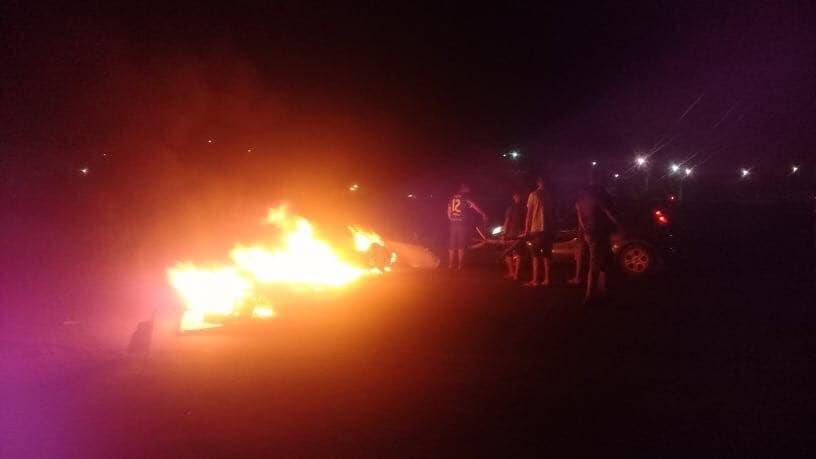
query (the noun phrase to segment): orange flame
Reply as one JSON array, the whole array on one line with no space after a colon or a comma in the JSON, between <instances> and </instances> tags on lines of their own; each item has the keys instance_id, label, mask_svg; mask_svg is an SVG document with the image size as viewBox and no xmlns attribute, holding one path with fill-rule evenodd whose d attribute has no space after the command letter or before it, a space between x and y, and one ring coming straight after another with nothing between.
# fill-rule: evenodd
<instances>
[{"instance_id":1,"label":"orange flame","mask_svg":"<svg viewBox=\"0 0 816 459\"><path fill-rule=\"evenodd\" d=\"M352 232L354 240L355 248L358 252L367 252L373 244L377 244L381 246L385 245L381 237L377 234L373 232L368 232L354 226L349 226L348 229Z\"/></svg>"},{"instance_id":2,"label":"orange flame","mask_svg":"<svg viewBox=\"0 0 816 459\"><path fill-rule=\"evenodd\" d=\"M170 283L178 293L185 307L180 326L181 330L193 330L221 326L218 322L209 322L207 317L239 315L245 307L251 306L251 316L259 318L273 318L277 315L271 304L246 305L260 287L275 285L317 291L330 288L341 288L365 276L382 273L379 269L357 266L343 259L340 253L327 242L317 237L313 225L303 217L289 214L286 204L269 210L265 223L277 226L282 232L280 244L275 247L237 245L230 253L232 265L207 269L200 268L188 263L178 265L168 271ZM353 237L355 250L366 253L373 244L385 245L377 233L363 231L355 227L349 227Z\"/></svg>"}]
</instances>

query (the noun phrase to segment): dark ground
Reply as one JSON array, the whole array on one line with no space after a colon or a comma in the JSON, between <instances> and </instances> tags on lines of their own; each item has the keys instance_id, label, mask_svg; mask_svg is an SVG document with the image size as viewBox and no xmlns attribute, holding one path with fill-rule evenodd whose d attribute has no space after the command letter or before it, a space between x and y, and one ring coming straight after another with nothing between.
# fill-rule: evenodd
<instances>
[{"instance_id":1,"label":"dark ground","mask_svg":"<svg viewBox=\"0 0 816 459\"><path fill-rule=\"evenodd\" d=\"M124 347L146 302L169 303L163 295L129 295L139 314L122 312L119 286L92 296L95 307L54 306L32 319L31 309L5 310L0 341L0 457L62 457L523 456L536 455L763 456L809 456L815 439L808 422L816 408L809 371L814 353L812 225L809 214L773 211L758 219L753 211L735 209L728 213L704 213L692 218L699 230L686 235L684 256L672 267L648 281L620 284L613 302L590 311L579 308L580 290L561 286L531 291L501 280L486 266L458 275L411 273L374 281L332 299L316 302L268 323L181 337L168 333L166 320L156 333L153 352L147 359L125 355Z\"/></svg>"}]
</instances>

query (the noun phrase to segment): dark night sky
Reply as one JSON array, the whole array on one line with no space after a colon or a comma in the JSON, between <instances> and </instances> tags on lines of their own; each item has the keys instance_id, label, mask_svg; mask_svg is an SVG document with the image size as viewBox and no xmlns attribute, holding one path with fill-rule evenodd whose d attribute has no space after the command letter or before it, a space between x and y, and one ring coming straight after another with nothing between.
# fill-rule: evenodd
<instances>
[{"instance_id":1,"label":"dark night sky","mask_svg":"<svg viewBox=\"0 0 816 459\"><path fill-rule=\"evenodd\" d=\"M535 157L621 159L670 141L657 155L730 168L731 162L759 166L782 157L787 161L811 158L814 145L816 47L813 4L801 2L718 5L676 2L499 6L377 5L346 7L306 6L298 2L260 6L242 2L104 5L61 7L7 1L3 7L2 140L6 164L19 169L73 169L107 150L135 164L158 166L166 171L243 167L302 171L304 159L345 177L374 175L405 179L418 172L439 170L517 146ZM219 148L205 143L215 137Z\"/></svg>"}]
</instances>

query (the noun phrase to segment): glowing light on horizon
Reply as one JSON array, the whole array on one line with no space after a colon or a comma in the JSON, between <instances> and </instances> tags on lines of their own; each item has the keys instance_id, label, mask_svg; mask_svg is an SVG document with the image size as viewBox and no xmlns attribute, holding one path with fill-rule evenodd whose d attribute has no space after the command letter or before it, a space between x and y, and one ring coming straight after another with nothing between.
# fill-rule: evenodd
<instances>
[{"instance_id":1,"label":"glowing light on horizon","mask_svg":"<svg viewBox=\"0 0 816 459\"><path fill-rule=\"evenodd\" d=\"M638 167L642 167L646 165L647 161L647 160L645 156L638 156L635 158L635 162Z\"/></svg>"},{"instance_id":2,"label":"glowing light on horizon","mask_svg":"<svg viewBox=\"0 0 816 459\"><path fill-rule=\"evenodd\" d=\"M751 173L750 169L744 168L742 168L740 172L742 177L744 178L748 177Z\"/></svg>"}]
</instances>

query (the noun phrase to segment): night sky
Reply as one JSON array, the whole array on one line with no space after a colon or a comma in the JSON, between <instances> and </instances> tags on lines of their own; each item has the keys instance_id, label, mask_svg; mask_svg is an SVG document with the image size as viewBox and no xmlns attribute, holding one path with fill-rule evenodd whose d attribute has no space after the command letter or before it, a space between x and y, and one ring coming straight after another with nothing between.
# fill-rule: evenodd
<instances>
[{"instance_id":1,"label":"night sky","mask_svg":"<svg viewBox=\"0 0 816 459\"><path fill-rule=\"evenodd\" d=\"M5 172L40 179L71 172L113 158L137 176L151 170L167 179L192 171L260 178L261 171L281 177L326 177L315 171L328 171L340 181L356 177L373 182L399 182L449 171L517 147L529 156L571 160L625 160L638 152L655 153L659 159L678 158L711 168L768 167L777 162L808 161L815 147L816 15L810 2L769 2L721 4L677 2L499 5L493 7L378 4L326 7L292 3L233 2L63 6L5 1L3 15L1 139Z\"/></svg>"}]
</instances>

